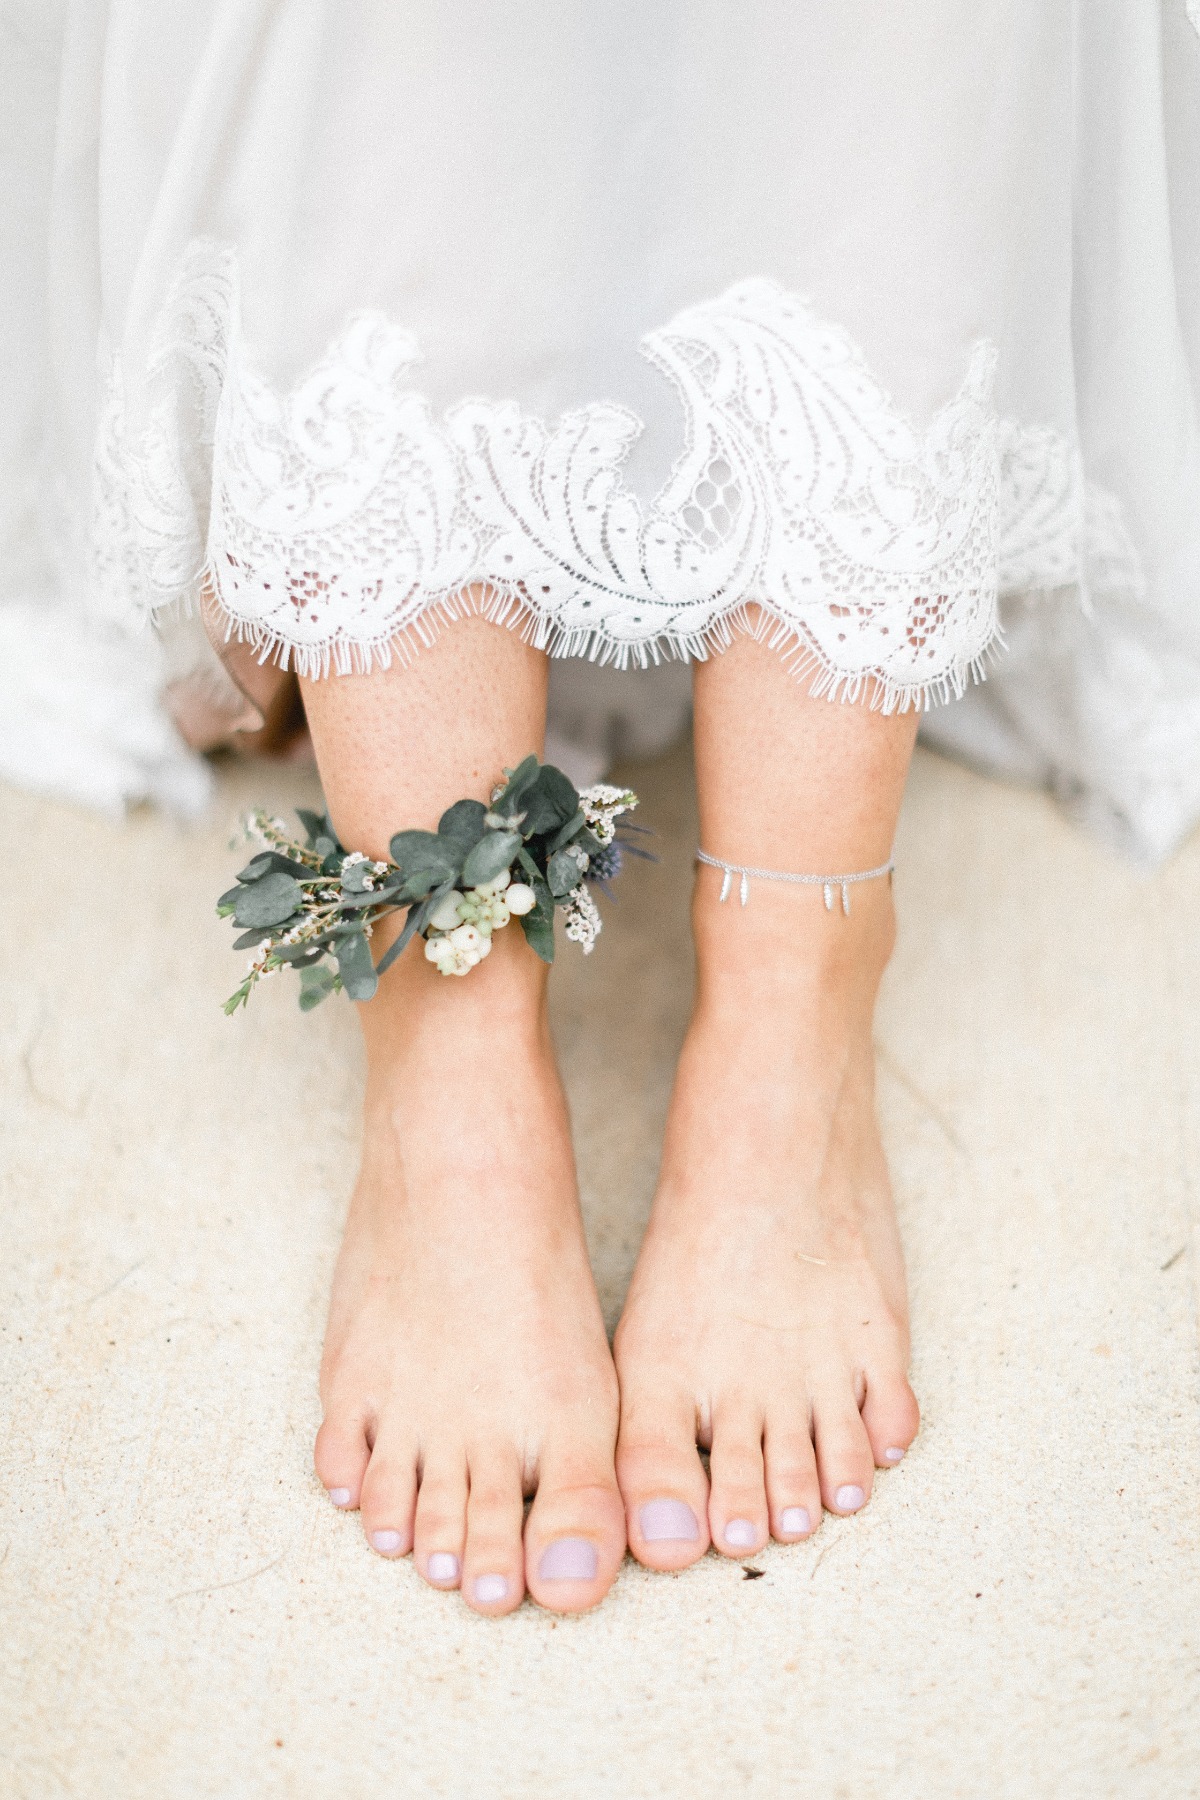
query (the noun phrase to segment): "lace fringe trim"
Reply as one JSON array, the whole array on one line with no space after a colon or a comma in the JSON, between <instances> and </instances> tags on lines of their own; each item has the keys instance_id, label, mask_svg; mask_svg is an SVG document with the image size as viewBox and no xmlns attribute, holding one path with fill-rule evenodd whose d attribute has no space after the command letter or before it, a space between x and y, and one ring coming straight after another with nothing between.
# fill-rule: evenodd
<instances>
[{"instance_id":1,"label":"lace fringe trim","mask_svg":"<svg viewBox=\"0 0 1200 1800\"><path fill-rule=\"evenodd\" d=\"M702 629L686 636L674 633L632 644L593 630L575 631L546 618L521 592L469 584L457 591L426 597L418 614L376 641L340 636L318 645L298 644L283 634L232 612L224 602L214 569L208 566L199 584L211 597L207 613L225 640L249 645L258 660L311 679L332 674L368 674L398 661L405 667L435 644L446 627L470 617L519 632L523 641L555 658L578 658L604 668L652 667L667 661L703 661L724 651L743 634L775 651L812 697L852 703L860 701L883 713L918 711L962 697L972 683L983 681L1005 650L999 619L982 649L936 675L911 684L890 679L880 669L843 670L828 660L797 624L755 599L736 603Z\"/></svg>"},{"instance_id":2,"label":"lace fringe trim","mask_svg":"<svg viewBox=\"0 0 1200 1800\"><path fill-rule=\"evenodd\" d=\"M1078 455L1058 433L997 419L990 399L995 350L977 345L961 389L922 433L901 415L847 334L771 281L750 280L683 314L643 343L643 352L676 387L687 423L685 446L664 489L647 509L624 483L623 465L641 422L618 406L593 405L548 427L511 404L468 401L437 422L408 379L418 352L409 335L376 314L354 318L315 369L286 396L276 395L249 365L241 335L236 264L229 248L202 242L191 247L161 322L138 431L126 419L121 366L116 364L97 451L96 569L112 609L150 613L208 584L228 636L306 674L372 669L429 644L446 623L470 613L511 626L548 653L619 666L712 655L747 630L781 652L815 693L901 711L960 695L998 651L997 592L1059 587L1079 579L1084 500Z\"/></svg>"}]
</instances>

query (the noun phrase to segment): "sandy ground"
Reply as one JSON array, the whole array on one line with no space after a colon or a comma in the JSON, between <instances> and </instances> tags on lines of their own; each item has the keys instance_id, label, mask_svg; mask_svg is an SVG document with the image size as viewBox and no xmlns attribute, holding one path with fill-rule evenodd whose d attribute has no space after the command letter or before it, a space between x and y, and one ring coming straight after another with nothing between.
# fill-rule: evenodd
<instances>
[{"instance_id":1,"label":"sandy ground","mask_svg":"<svg viewBox=\"0 0 1200 1800\"><path fill-rule=\"evenodd\" d=\"M311 1474L316 1369L328 1281L353 1168L361 1065L350 1008L339 999L304 1019L281 980L234 1022L219 1011L239 967L210 908L239 862L229 823L256 797L282 806L313 797L313 778L273 767L228 769L209 823L184 830L148 813L117 825L13 793L0 797L7 865L22 875L2 939L3 1429L1 1792L16 1799L256 1796L687 1797L705 1795L1169 1797L1200 1792L1200 1428L1195 1267L1200 1124L1200 841L1150 879L1079 834L1040 796L996 786L922 753L898 839L901 943L880 1016L881 1101L910 1264L922 1437L861 1517L827 1521L810 1545L764 1552L760 1581L714 1555L678 1578L627 1567L595 1615L558 1622L529 1604L504 1623L487 1622L367 1550L356 1518L334 1513ZM562 955L554 989L594 1259L609 1320L615 1320L650 1198L671 1067L689 1002L686 896L694 825L685 753L629 768L664 860L630 876L594 959Z\"/></svg>"}]
</instances>

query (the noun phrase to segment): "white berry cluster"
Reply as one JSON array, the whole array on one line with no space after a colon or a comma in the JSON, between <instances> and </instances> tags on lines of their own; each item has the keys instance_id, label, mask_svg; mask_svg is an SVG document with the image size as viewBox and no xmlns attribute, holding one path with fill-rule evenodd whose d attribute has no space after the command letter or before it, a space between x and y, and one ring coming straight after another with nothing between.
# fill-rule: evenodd
<instances>
[{"instance_id":1,"label":"white berry cluster","mask_svg":"<svg viewBox=\"0 0 1200 1800\"><path fill-rule=\"evenodd\" d=\"M512 916L521 916L533 910L537 900L533 889L524 883L513 882L507 869L493 880L462 892L455 890L445 895L430 918L425 945L425 956L444 975L464 976L490 953L492 933L508 924Z\"/></svg>"}]
</instances>

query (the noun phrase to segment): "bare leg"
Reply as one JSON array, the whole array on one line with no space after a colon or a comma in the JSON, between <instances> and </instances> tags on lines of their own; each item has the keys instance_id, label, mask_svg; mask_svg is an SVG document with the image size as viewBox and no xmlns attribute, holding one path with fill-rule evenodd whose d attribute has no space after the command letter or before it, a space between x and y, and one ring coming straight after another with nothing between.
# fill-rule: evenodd
<instances>
[{"instance_id":1,"label":"bare leg","mask_svg":"<svg viewBox=\"0 0 1200 1800\"><path fill-rule=\"evenodd\" d=\"M852 1513L869 1497L874 1467L898 1461L918 1429L918 1407L906 1380L907 1318L903 1262L874 1111L872 1025L875 996L895 935L889 881L853 887L851 917L825 909L821 890L755 882L747 905L718 903L721 872L700 866L693 900L699 986L669 1116L659 1191L615 1344L623 1406L618 1461L631 1549L651 1567L680 1568L713 1544L729 1555L746 1555L774 1536L791 1542L818 1527L823 1509ZM734 862L813 873L862 871L887 861L915 737L916 718L811 699L771 650L747 637L696 671L696 757L703 848ZM696 1445L711 1449L709 1485Z\"/></svg>"},{"instance_id":2,"label":"bare leg","mask_svg":"<svg viewBox=\"0 0 1200 1800\"><path fill-rule=\"evenodd\" d=\"M514 928L497 934L493 954L464 980L442 978L424 959L418 943L401 957L360 1012L368 1061L362 1164L336 1272L321 1378L325 1415L314 1452L318 1474L337 1504L360 1508L368 1541L385 1556L413 1555L433 1585L457 1588L478 1611L506 1613L529 1591L547 1607L579 1611L603 1597L625 1552L623 1515L613 1470L617 1386L588 1262L577 1200L566 1107L553 1059L546 1013L546 972ZM442 810L459 797L487 798L500 772L543 744L547 660L510 633L473 618L457 624L408 668L305 683L305 700L327 799L343 843L380 857L397 828L434 827ZM536 1495L523 1532L523 1496Z\"/></svg>"}]
</instances>

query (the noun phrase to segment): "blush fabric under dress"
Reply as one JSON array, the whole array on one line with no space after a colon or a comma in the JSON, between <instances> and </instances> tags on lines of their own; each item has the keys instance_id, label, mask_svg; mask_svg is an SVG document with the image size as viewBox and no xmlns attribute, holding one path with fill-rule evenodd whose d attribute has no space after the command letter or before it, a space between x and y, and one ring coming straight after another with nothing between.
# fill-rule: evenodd
<instances>
[{"instance_id":1,"label":"blush fabric under dress","mask_svg":"<svg viewBox=\"0 0 1200 1800\"><path fill-rule=\"evenodd\" d=\"M926 732L988 767L1051 784L1079 813L1145 856L1163 856L1200 817L1200 24L1183 0L749 0L38 0L4 3L0 480L0 773L80 798L199 804L206 775L171 723L188 691L233 692L197 623L200 612L235 671L250 654L333 678L420 646L464 609L484 609L566 660L552 722L595 758L612 746L614 717L634 747L680 716L687 673L641 668L719 651L752 613L816 693L927 709Z\"/></svg>"}]
</instances>

